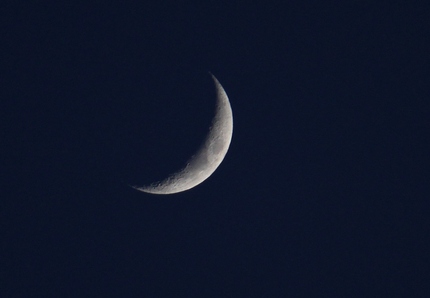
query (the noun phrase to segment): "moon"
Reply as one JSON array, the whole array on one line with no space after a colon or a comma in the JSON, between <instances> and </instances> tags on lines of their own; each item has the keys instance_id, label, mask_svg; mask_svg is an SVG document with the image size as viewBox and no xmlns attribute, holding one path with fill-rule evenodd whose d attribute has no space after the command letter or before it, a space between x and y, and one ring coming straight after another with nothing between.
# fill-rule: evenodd
<instances>
[{"instance_id":1,"label":"moon","mask_svg":"<svg viewBox=\"0 0 430 298\"><path fill-rule=\"evenodd\" d=\"M213 174L223 160L229 148L231 142L233 130L233 118L231 106L227 94L217 79L211 74L213 80L215 85L217 97L216 102L216 111L207 135L204 142L194 155L189 159L184 168L170 175L162 181L156 182L146 186L137 187L133 186L136 189L147 193L164 195L182 192L190 189L200 184Z\"/></svg>"}]
</instances>

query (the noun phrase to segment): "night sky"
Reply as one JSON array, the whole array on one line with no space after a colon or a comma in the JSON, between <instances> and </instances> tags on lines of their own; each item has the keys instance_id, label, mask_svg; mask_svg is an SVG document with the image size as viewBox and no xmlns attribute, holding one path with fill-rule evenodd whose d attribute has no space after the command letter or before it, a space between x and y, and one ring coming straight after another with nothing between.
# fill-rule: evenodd
<instances>
[{"instance_id":1,"label":"night sky","mask_svg":"<svg viewBox=\"0 0 430 298\"><path fill-rule=\"evenodd\" d=\"M6 1L0 10L0 141L0 297L430 297L430 207L429 124L430 68L430 5L425 1L297 1L221 2L220 1L117 1L51 1ZM227 92L233 110L234 124L232 144L222 164L209 179L189 191L165 196L146 194L130 187L159 179L184 165L206 136L214 109L215 91L209 72L214 74Z\"/></svg>"}]
</instances>

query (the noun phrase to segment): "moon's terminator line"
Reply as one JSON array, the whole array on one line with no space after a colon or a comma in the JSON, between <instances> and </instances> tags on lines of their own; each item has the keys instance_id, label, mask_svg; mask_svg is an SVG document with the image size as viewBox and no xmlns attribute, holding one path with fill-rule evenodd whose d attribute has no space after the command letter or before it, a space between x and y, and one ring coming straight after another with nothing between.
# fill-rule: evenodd
<instances>
[{"instance_id":1,"label":"moon's terminator line","mask_svg":"<svg viewBox=\"0 0 430 298\"><path fill-rule=\"evenodd\" d=\"M204 142L198 151L190 158L185 167L177 172L172 174L162 181L153 183L147 186L135 187L134 188L141 191L154 194L172 194L188 190L198 185L208 178L218 167L224 158L228 150L231 141L233 129L233 118L230 103L227 94L217 79L211 74L214 82L217 94L216 112L207 136Z\"/></svg>"}]
</instances>

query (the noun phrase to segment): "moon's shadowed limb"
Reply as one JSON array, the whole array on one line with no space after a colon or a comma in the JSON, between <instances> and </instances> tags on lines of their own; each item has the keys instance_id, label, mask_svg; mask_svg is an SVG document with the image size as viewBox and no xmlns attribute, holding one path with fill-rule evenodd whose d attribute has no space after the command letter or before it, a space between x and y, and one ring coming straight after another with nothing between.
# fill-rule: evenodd
<instances>
[{"instance_id":1,"label":"moon's shadowed limb","mask_svg":"<svg viewBox=\"0 0 430 298\"><path fill-rule=\"evenodd\" d=\"M227 153L231 141L233 129L233 118L230 103L226 92L216 78L212 75L215 84L217 95L216 111L208 134L200 149L191 157L184 168L170 175L165 179L161 181L153 183L147 186L138 187L132 186L136 189L145 192L155 194L171 194L185 191L194 187L206 180L219 166Z\"/></svg>"}]
</instances>

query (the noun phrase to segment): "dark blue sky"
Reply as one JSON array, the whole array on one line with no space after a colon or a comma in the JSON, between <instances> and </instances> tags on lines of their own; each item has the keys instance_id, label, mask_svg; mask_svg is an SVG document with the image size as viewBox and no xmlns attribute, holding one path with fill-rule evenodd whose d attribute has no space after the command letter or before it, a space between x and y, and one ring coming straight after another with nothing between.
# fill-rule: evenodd
<instances>
[{"instance_id":1,"label":"dark blue sky","mask_svg":"<svg viewBox=\"0 0 430 298\"><path fill-rule=\"evenodd\" d=\"M351 1L330 4L324 1L292 1L261 4L211 1L180 1L135 2L90 1L85 3L5 4L1 12L1 148L1 206L0 297L397 297L427 297L429 269L429 141L429 5L395 0L385 4L372 1ZM217 77L229 96L235 118L232 144L223 163L207 181L190 191L170 196L155 196L133 190L128 184L143 184L180 167L196 149L204 137L211 120L214 90L209 71Z\"/></svg>"}]
</instances>

